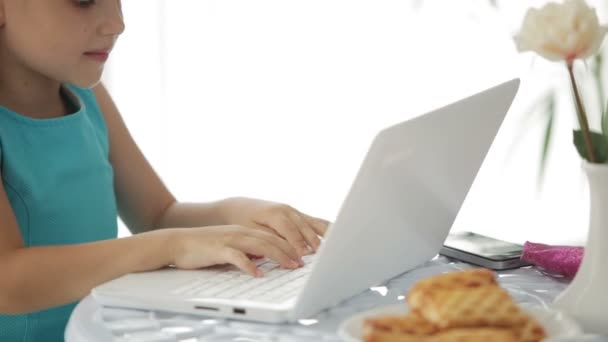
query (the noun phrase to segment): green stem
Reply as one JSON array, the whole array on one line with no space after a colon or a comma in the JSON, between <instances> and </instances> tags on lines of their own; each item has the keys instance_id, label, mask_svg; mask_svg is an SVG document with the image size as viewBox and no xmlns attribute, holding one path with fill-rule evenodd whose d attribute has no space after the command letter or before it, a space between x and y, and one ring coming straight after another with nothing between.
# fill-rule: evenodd
<instances>
[{"instance_id":1,"label":"green stem","mask_svg":"<svg viewBox=\"0 0 608 342\"><path fill-rule=\"evenodd\" d=\"M573 90L576 106L578 119L583 136L590 163L596 163L595 151L592 144L589 127L586 115L582 104L577 86L575 80L573 72L573 65L572 61L568 61L567 66Z\"/></svg>"}]
</instances>

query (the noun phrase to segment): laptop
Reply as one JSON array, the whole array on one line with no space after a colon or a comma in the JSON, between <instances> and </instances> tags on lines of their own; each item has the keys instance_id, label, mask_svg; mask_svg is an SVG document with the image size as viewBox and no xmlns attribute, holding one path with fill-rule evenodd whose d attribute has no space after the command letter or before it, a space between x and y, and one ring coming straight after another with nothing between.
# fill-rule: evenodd
<instances>
[{"instance_id":1,"label":"laptop","mask_svg":"<svg viewBox=\"0 0 608 342\"><path fill-rule=\"evenodd\" d=\"M304 258L305 266L294 270L283 269L269 259L256 261L266 276L256 279L230 265L217 266L198 270L180 270L173 267L147 272L131 273L100 285L92 290L92 295L101 305L174 312L264 322L290 322L309 317L344 300L416 267L437 255L453 223L519 87L519 79L514 79L449 105L382 130L375 136L349 192L344 200L317 253Z\"/></svg>"}]
</instances>

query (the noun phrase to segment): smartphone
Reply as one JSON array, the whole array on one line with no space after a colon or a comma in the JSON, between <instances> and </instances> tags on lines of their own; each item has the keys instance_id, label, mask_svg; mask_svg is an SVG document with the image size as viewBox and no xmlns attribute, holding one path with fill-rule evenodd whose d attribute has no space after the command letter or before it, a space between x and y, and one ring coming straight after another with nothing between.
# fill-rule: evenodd
<instances>
[{"instance_id":1,"label":"smartphone","mask_svg":"<svg viewBox=\"0 0 608 342\"><path fill-rule=\"evenodd\" d=\"M439 254L449 257L487 268L497 270L501 270L517 268L531 265L521 259L523 247L520 245L492 238L482 235L470 232L458 232L449 234Z\"/></svg>"}]
</instances>

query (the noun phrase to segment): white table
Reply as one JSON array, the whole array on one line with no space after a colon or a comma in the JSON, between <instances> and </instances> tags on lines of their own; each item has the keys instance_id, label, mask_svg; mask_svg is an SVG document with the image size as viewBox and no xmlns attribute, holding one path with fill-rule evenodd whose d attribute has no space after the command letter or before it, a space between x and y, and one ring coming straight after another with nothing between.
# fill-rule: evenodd
<instances>
[{"instance_id":1,"label":"white table","mask_svg":"<svg viewBox=\"0 0 608 342\"><path fill-rule=\"evenodd\" d=\"M352 315L371 308L403 301L403 296L412 285L421 278L448 271L469 268L473 266L442 257L438 257L417 268L396 277L385 284L374 287L352 298L337 306L320 313L311 319L301 320L296 324L288 324L274 325L219 319L154 311L148 311L102 307L89 296L79 303L73 312L67 327L65 336L67 342L88 341L154 342L161 341L258 341L263 342L286 341L339 341L337 330L341 322ZM546 306L568 285L563 278L546 274L533 267L498 272L500 284L508 290L517 302ZM584 341L608 341L601 338L588 336Z\"/></svg>"}]
</instances>

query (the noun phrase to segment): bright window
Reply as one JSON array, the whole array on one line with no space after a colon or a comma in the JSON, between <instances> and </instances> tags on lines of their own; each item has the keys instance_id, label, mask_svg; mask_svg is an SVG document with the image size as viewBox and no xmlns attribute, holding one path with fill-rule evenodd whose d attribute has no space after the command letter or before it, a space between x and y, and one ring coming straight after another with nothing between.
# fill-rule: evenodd
<instances>
[{"instance_id":1,"label":"bright window","mask_svg":"<svg viewBox=\"0 0 608 342\"><path fill-rule=\"evenodd\" d=\"M105 80L137 142L179 200L204 201L240 195L286 202L306 212L333 220L376 131L519 75L523 80L520 92L453 229L466 229L517 242L528 240L551 243L582 241L587 231L587 203L584 179L577 156L570 142L573 113L569 93L565 93L543 192L537 190L537 172L542 128L532 119L528 133L520 135L522 115L549 82L563 83L564 69L517 53L511 38L529 2L506 2L498 14L484 1L423 1L419 9L412 1L394 0L255 0L205 1L193 0L168 1L148 0L144 1L123 1L127 29L114 51Z\"/></svg>"}]
</instances>

